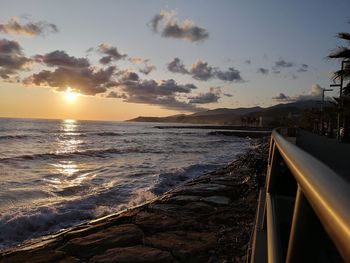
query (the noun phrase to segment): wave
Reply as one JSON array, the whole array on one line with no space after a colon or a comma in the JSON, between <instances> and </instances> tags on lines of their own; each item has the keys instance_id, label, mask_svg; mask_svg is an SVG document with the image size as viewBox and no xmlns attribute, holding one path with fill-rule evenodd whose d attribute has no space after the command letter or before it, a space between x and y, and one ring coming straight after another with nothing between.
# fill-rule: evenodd
<instances>
[{"instance_id":1,"label":"wave","mask_svg":"<svg viewBox=\"0 0 350 263\"><path fill-rule=\"evenodd\" d=\"M8 209L4 212L0 212L0 251L30 239L54 233L63 229L74 226L87 221L119 211L124 208L129 206L129 202L140 203L151 198L141 190L136 192L130 191L130 185L118 185L108 189L104 189L100 191L96 191L92 194L87 194L78 199L59 202L54 202L44 205L28 207L29 206L18 207L15 209Z\"/></svg>"},{"instance_id":2,"label":"wave","mask_svg":"<svg viewBox=\"0 0 350 263\"><path fill-rule=\"evenodd\" d=\"M130 148L118 149L114 148L102 149L93 150L77 151L70 152L54 153L41 153L28 155L24 155L2 158L0 158L0 162L8 161L25 160L37 160L58 159L62 159L80 157L89 157L106 158L113 154L136 153L146 153L150 151L136 147L128 147Z\"/></svg>"},{"instance_id":3,"label":"wave","mask_svg":"<svg viewBox=\"0 0 350 263\"><path fill-rule=\"evenodd\" d=\"M0 140L4 140L19 139L25 139L33 136L27 135L1 135L0 138Z\"/></svg>"},{"instance_id":4,"label":"wave","mask_svg":"<svg viewBox=\"0 0 350 263\"><path fill-rule=\"evenodd\" d=\"M167 172L159 174L158 178L158 182L153 186L152 192L157 195L160 195L171 189L176 186L188 180L195 178L199 176L217 169L221 165L207 164L196 164L185 167L177 169L171 172Z\"/></svg>"}]
</instances>

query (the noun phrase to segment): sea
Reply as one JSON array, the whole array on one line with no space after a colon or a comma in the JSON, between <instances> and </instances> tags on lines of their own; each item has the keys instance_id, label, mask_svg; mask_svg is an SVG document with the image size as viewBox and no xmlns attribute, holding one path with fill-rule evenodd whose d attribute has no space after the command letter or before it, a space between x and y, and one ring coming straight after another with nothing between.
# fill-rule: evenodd
<instances>
[{"instance_id":1,"label":"sea","mask_svg":"<svg viewBox=\"0 0 350 263\"><path fill-rule=\"evenodd\" d=\"M208 135L211 130L197 129L161 129L157 127L166 124L121 122L60 120L17 119L0 118L0 251L30 239L45 235L146 202L177 186L186 181L224 166L233 161L250 147L251 141L247 138L219 135Z\"/></svg>"}]
</instances>

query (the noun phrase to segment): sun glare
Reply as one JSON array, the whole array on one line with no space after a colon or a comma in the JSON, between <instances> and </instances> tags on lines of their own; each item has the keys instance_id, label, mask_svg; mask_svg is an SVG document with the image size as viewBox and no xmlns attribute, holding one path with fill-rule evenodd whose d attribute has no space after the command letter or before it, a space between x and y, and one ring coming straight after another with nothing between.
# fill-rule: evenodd
<instances>
[{"instance_id":1,"label":"sun glare","mask_svg":"<svg viewBox=\"0 0 350 263\"><path fill-rule=\"evenodd\" d=\"M70 88L68 88L65 92L64 96L65 96L66 101L71 102L69 103L75 102L77 98L79 95L80 94L75 92Z\"/></svg>"}]
</instances>

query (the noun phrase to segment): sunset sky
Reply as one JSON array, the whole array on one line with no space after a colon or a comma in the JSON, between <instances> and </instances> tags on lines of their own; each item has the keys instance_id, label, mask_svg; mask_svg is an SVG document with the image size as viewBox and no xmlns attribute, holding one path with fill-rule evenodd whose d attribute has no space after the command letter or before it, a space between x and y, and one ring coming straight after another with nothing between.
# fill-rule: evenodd
<instances>
[{"instance_id":1,"label":"sunset sky","mask_svg":"<svg viewBox=\"0 0 350 263\"><path fill-rule=\"evenodd\" d=\"M326 59L327 55L338 46L345 45L335 37L338 32L350 32L350 0L274 1L152 1L32 1L0 0L0 117L48 118L106 120L124 120L140 116L164 116L225 107L229 108L259 106L265 107L278 103L319 97L319 88L329 87L330 73L338 69L340 63Z\"/></svg>"}]
</instances>

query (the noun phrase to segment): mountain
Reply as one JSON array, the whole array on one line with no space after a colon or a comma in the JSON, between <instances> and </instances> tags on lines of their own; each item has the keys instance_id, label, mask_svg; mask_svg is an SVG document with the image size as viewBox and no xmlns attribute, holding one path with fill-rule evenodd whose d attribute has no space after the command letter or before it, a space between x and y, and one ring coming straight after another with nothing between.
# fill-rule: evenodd
<instances>
[{"instance_id":1,"label":"mountain","mask_svg":"<svg viewBox=\"0 0 350 263\"><path fill-rule=\"evenodd\" d=\"M229 109L230 108L219 108L186 115L187 114L182 114L163 117L145 117L141 116L127 121L130 122L152 122L175 123L205 124L229 125L244 126L255 126L262 125L266 126L277 125L283 120L297 118L304 109L311 108L319 108L320 106L317 101L301 101L276 105L266 108L257 107Z\"/></svg>"}]
</instances>

